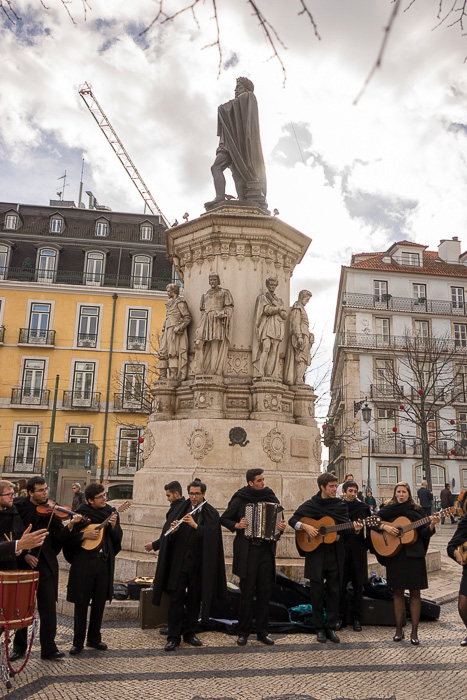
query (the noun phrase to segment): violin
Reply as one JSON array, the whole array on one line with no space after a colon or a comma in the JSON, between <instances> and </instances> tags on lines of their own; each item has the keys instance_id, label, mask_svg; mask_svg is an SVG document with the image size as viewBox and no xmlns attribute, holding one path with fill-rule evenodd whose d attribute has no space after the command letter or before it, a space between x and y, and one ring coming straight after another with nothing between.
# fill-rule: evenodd
<instances>
[{"instance_id":1,"label":"violin","mask_svg":"<svg viewBox=\"0 0 467 700\"><path fill-rule=\"evenodd\" d=\"M65 519L71 516L72 517L78 513L76 513L55 503L52 499L48 499L47 503L40 504L36 506L36 510L38 514L45 516L50 516L53 512L53 515L61 519Z\"/></svg>"}]
</instances>

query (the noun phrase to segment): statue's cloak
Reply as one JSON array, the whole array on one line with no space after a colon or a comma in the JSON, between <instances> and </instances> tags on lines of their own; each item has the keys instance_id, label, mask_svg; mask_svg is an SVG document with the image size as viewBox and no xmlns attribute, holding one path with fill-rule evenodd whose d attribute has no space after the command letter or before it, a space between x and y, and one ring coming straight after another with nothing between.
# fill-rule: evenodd
<instances>
[{"instance_id":1,"label":"statue's cloak","mask_svg":"<svg viewBox=\"0 0 467 700\"><path fill-rule=\"evenodd\" d=\"M218 107L218 135L220 139L219 148L228 152L236 169L245 182L257 182L266 196L266 174L260 138L258 110L257 101L253 92L244 92L232 100Z\"/></svg>"}]
</instances>

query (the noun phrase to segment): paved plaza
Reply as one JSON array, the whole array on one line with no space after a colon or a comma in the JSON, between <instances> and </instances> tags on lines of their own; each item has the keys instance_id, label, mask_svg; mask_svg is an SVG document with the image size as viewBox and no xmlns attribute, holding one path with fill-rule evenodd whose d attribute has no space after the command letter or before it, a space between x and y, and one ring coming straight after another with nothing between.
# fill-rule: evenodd
<instances>
[{"instance_id":1,"label":"paved plaza","mask_svg":"<svg viewBox=\"0 0 467 700\"><path fill-rule=\"evenodd\" d=\"M407 639L400 644L392 641L393 627L365 627L361 634L347 628L340 632L341 644L319 645L314 634L275 635L275 647L265 647L253 637L246 647L238 648L235 638L219 632L202 633L203 648L195 649L184 644L170 654L163 651L165 640L157 630L141 630L137 621L107 621L103 627L103 639L109 646L107 653L86 649L77 657L66 656L64 660L56 662L41 661L36 643L26 669L12 680L12 689L7 692L2 685L0 691L11 700L33 698L39 700L147 700L344 700L407 700L452 698L461 700L467 696L467 649L458 646L465 633L457 613L456 600L442 604L440 621L420 623L420 647L413 647ZM72 619L60 615L57 642L61 650L68 651L72 644ZM459 587L460 567L451 568L443 556L445 590L455 591ZM455 527L446 526L432 546L442 549ZM438 573L435 584L441 592L442 587Z\"/></svg>"}]
</instances>

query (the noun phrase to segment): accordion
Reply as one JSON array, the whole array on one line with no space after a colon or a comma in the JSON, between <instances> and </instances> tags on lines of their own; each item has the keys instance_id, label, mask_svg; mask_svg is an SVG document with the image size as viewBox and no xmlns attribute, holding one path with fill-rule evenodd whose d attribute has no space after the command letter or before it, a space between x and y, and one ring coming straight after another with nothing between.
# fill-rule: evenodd
<instances>
[{"instance_id":1,"label":"accordion","mask_svg":"<svg viewBox=\"0 0 467 700\"><path fill-rule=\"evenodd\" d=\"M244 531L246 538L253 539L277 540L280 535L278 524L283 518L283 508L280 504L265 502L251 503L246 505L245 514L248 524Z\"/></svg>"}]
</instances>

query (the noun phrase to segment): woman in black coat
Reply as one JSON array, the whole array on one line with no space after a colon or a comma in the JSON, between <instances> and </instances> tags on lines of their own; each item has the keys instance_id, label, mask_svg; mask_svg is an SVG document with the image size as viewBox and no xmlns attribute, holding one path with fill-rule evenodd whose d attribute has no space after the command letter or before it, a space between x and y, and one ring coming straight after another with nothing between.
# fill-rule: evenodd
<instances>
[{"instance_id":1,"label":"woman in black coat","mask_svg":"<svg viewBox=\"0 0 467 700\"><path fill-rule=\"evenodd\" d=\"M458 599L458 613L467 628L467 566L457 548L467 542L467 513L465 512L467 508L467 498L464 497L463 502L458 502L464 512L458 523L457 529L447 546L447 552L449 556L462 566L462 575ZM461 642L461 646L467 646L467 636Z\"/></svg>"},{"instance_id":2,"label":"woman in black coat","mask_svg":"<svg viewBox=\"0 0 467 700\"><path fill-rule=\"evenodd\" d=\"M418 629L421 607L421 590L428 587L426 564L425 557L430 538L435 533L435 524L441 519L436 515L427 517L427 523L416 529L417 537L411 545L403 545L398 554L385 560L388 584L394 590L394 609L396 621L396 631L392 641L399 642L405 637L402 628L405 610L404 590L409 590L410 600L410 614L412 626L411 635L411 642L414 646L419 644ZM400 482L395 485L393 496L381 509L378 514L383 522L379 529L395 536L399 536L399 530L390 524L401 515L413 522L426 518L425 513L412 497L409 484L405 482Z\"/></svg>"}]
</instances>

